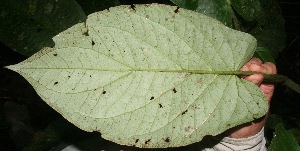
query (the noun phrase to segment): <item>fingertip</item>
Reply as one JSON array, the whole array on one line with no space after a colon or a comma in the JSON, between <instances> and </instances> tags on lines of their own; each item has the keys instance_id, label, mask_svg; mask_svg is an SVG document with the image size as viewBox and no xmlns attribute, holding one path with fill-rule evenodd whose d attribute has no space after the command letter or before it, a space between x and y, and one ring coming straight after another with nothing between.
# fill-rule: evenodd
<instances>
[{"instance_id":1,"label":"fingertip","mask_svg":"<svg viewBox=\"0 0 300 151\"><path fill-rule=\"evenodd\" d=\"M277 70L276 65L271 62L267 62L261 65L265 68L266 68L266 69L268 73L266 74L277 74Z\"/></svg>"},{"instance_id":2,"label":"fingertip","mask_svg":"<svg viewBox=\"0 0 300 151\"><path fill-rule=\"evenodd\" d=\"M251 64L255 64L260 65L262 64L262 61L258 58L255 57L253 58L249 61Z\"/></svg>"}]
</instances>

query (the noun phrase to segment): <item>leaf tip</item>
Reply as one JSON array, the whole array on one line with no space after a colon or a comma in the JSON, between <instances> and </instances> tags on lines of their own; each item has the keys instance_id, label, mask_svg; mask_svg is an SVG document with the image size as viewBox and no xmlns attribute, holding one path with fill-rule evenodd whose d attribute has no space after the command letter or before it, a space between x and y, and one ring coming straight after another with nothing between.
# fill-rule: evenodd
<instances>
[{"instance_id":1,"label":"leaf tip","mask_svg":"<svg viewBox=\"0 0 300 151\"><path fill-rule=\"evenodd\" d=\"M10 66L5 66L2 68L7 69L14 71L20 70L19 69L19 67L15 65L8 65Z\"/></svg>"}]
</instances>

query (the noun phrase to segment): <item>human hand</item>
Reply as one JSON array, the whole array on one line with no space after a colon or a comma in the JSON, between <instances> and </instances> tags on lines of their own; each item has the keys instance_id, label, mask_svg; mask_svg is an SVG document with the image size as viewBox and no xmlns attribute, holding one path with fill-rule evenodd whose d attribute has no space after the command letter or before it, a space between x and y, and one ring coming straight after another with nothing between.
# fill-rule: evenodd
<instances>
[{"instance_id":1,"label":"human hand","mask_svg":"<svg viewBox=\"0 0 300 151\"><path fill-rule=\"evenodd\" d=\"M266 115L260 118L248 123L243 124L233 128L228 131L227 130L228 136L228 137L235 138L246 138L254 135L258 133L262 128L264 126L267 119L268 113ZM240 70L243 71L253 71L260 72L266 74L275 74L277 73L276 66L272 63L268 62L264 63L259 59L257 58L253 58L243 66ZM263 82L263 76L260 74L254 74L254 75L243 77L245 79L255 84L259 87L266 97L270 108L270 103L274 90L274 84L272 83L267 83Z\"/></svg>"}]
</instances>

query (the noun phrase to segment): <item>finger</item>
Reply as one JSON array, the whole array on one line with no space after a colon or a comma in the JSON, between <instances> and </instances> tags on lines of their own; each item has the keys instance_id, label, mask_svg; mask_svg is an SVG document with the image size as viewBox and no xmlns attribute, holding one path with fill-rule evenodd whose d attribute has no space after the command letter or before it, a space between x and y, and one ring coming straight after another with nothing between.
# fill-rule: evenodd
<instances>
[{"instance_id":1,"label":"finger","mask_svg":"<svg viewBox=\"0 0 300 151\"><path fill-rule=\"evenodd\" d=\"M248 76L243 79L245 79L259 86L263 80L263 75L259 74L255 74Z\"/></svg>"},{"instance_id":2,"label":"finger","mask_svg":"<svg viewBox=\"0 0 300 151\"><path fill-rule=\"evenodd\" d=\"M260 65L256 64L250 64L249 67L249 71L253 71L257 72L266 73L267 72L267 68L266 70L265 66Z\"/></svg>"},{"instance_id":3,"label":"finger","mask_svg":"<svg viewBox=\"0 0 300 151\"><path fill-rule=\"evenodd\" d=\"M262 63L263 62L259 59L257 58L253 58L250 60L245 64L244 65L240 70L243 71L249 71L249 69L250 65L254 64L257 65L261 65Z\"/></svg>"},{"instance_id":4,"label":"finger","mask_svg":"<svg viewBox=\"0 0 300 151\"><path fill-rule=\"evenodd\" d=\"M263 92L267 99L270 104L270 102L274 92L275 87L274 84L268 83L262 83L260 86L261 91Z\"/></svg>"},{"instance_id":5,"label":"finger","mask_svg":"<svg viewBox=\"0 0 300 151\"><path fill-rule=\"evenodd\" d=\"M264 74L276 74L277 72L277 70L275 64L274 64L270 62L267 62L261 65L262 66L266 69L266 73Z\"/></svg>"},{"instance_id":6,"label":"finger","mask_svg":"<svg viewBox=\"0 0 300 151\"><path fill-rule=\"evenodd\" d=\"M262 63L262 61L258 58L254 58L256 57L252 58L249 62L250 64L254 64L261 65Z\"/></svg>"}]
</instances>

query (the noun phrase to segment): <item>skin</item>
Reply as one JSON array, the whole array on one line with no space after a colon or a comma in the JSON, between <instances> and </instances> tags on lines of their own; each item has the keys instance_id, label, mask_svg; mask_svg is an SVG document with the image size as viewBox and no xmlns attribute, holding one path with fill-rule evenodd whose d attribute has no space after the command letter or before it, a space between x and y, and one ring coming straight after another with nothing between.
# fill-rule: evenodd
<instances>
[{"instance_id":1,"label":"skin","mask_svg":"<svg viewBox=\"0 0 300 151\"><path fill-rule=\"evenodd\" d=\"M264 126L266 122L268 116L268 112L266 115L260 118L248 123L243 124L228 130L227 133L229 138L246 138L254 135L258 133ZM261 59L256 58L252 58L251 60L244 65L241 69L243 71L255 71L260 72L266 74L276 74L277 72L276 66L272 63L270 62L262 63ZM274 89L274 84L270 83L267 83L263 82L263 76L260 74L254 74L254 75L243 77L242 78L254 83L259 87L266 97L270 108L270 102L273 95Z\"/></svg>"}]
</instances>

